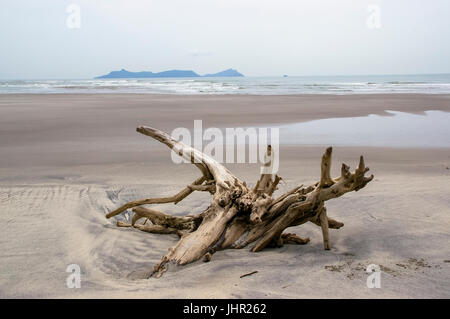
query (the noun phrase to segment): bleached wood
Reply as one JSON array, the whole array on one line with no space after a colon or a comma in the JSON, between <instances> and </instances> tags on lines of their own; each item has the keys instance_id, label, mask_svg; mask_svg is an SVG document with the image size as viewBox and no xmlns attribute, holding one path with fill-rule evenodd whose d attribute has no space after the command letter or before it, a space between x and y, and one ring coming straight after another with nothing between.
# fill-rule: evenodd
<instances>
[{"instance_id":1,"label":"bleached wood","mask_svg":"<svg viewBox=\"0 0 450 319\"><path fill-rule=\"evenodd\" d=\"M331 179L331 169L332 147L327 148L322 157L320 180L306 187L301 185L275 199L272 195L281 179L278 175L273 175L266 172L261 175L253 189L249 189L246 184L233 175L226 167L201 152L174 139L162 131L149 127L137 127L138 132L156 139L199 168L203 175L174 196L159 198L151 198L130 202L107 214L107 218L113 217L130 208L134 208L131 223L117 221L118 227L134 227L146 232L166 234L176 234L181 237L179 241L161 260L154 268L152 275L159 277L173 264L183 265L201 259L208 262L217 250L229 248L243 248L253 243L252 252L260 251L267 247L280 246L288 243L305 244L310 240L290 233L282 233L286 228L301 225L307 222L311 222L321 227L325 249L331 249L329 229L340 229L345 224L328 217L324 204L327 200L341 196L348 192L357 191L366 186L373 178L364 176L369 169L361 156L357 167L352 174L348 165L342 164L340 177ZM212 194L211 205L204 211L194 215L174 216L149 208L139 207L143 205L166 203L177 203L194 191L206 191ZM266 158L270 157L272 150L269 145ZM143 224L137 223L141 218L146 218ZM271 162L265 162L266 167Z\"/></svg>"}]
</instances>

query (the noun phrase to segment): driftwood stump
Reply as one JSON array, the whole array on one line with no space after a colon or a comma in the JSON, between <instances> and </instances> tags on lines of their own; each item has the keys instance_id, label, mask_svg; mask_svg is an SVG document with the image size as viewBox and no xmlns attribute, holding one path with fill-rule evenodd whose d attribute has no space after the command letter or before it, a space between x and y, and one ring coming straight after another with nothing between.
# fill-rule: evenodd
<instances>
[{"instance_id":1,"label":"driftwood stump","mask_svg":"<svg viewBox=\"0 0 450 319\"><path fill-rule=\"evenodd\" d=\"M251 188L232 174L227 168L203 153L174 139L162 131L148 127L138 127L138 132L151 137L168 146L200 169L202 176L175 195L168 197L137 200L127 203L106 215L107 219L132 208L134 213L131 223L117 222L118 227L134 227L146 232L164 234L176 234L180 236L180 240L155 267L150 276L155 275L159 277L167 270L170 263L182 265L201 259L210 262L212 254L218 250L230 248L242 248L254 243L251 249L255 253L269 246L281 246L285 244L306 244L310 238L303 238L291 233L282 233L286 228L312 222L322 228L324 248L330 249L329 228L340 229L344 224L327 216L327 211L324 205L325 201L362 188L373 179L373 174L369 177L364 176L368 169L361 155L358 166L352 174L347 165L342 164L341 175L333 180L330 175L332 148L327 148L322 158L320 180L309 186L301 185L276 198L272 197L281 178L276 175L262 173L255 187ZM140 205L167 203L177 203L195 191L206 191L211 193L213 197L210 206L203 212L197 215L173 216ZM268 146L267 155L271 155L271 147ZM146 219L144 223L137 223L142 218ZM265 165L271 165L268 161Z\"/></svg>"}]
</instances>

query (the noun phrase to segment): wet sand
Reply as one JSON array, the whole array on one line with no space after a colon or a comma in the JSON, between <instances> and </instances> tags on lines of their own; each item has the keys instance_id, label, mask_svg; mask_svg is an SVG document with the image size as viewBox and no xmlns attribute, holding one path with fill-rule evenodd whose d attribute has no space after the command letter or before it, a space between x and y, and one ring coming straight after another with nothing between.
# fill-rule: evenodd
<instances>
[{"instance_id":1,"label":"wet sand","mask_svg":"<svg viewBox=\"0 0 450 319\"><path fill-rule=\"evenodd\" d=\"M334 147L333 174L337 176L341 161L354 168L361 153L376 179L362 190L327 202L329 215L345 223L343 229L331 231L332 251L323 251L320 228L312 224L293 228L292 232L312 239L306 246L286 246L253 254L247 249L217 252L210 263L197 262L168 272L160 279L138 279L152 268L177 240L177 236L149 234L136 230L116 228L113 221L103 218L106 212L129 200L175 193L198 176L197 170L189 164L174 165L167 147L135 132L136 126L145 124L169 131L177 127L192 128L194 119L202 119L204 127L230 127L306 121L315 119L383 114L385 110L420 113L429 110L450 111L450 95L252 96L86 95L0 95L0 297L64 297L227 298L331 298L450 297L450 169L450 148L432 148ZM284 177L279 193L302 183L314 183L319 177L322 146L283 145L280 150L280 176ZM208 206L209 195L195 193L176 205L157 205L159 209L175 214L197 213ZM252 184L258 178L259 164L227 164L233 173ZM372 263L381 265L381 289L367 289L365 268ZM66 288L66 266L77 263L81 268L81 289ZM256 270L256 274L243 278L239 276Z\"/></svg>"}]
</instances>

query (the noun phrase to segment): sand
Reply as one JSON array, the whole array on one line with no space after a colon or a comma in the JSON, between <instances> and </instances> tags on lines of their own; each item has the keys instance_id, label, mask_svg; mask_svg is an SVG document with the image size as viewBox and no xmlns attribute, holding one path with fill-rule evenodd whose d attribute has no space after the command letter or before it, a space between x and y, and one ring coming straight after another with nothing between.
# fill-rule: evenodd
<instances>
[{"instance_id":1,"label":"sand","mask_svg":"<svg viewBox=\"0 0 450 319\"><path fill-rule=\"evenodd\" d=\"M327 202L329 215L345 223L341 230L331 230L332 251L323 251L320 228L312 224L292 228L293 232L312 239L306 246L289 245L256 253L243 249L217 252L210 263L198 262L171 270L160 279L140 279L177 240L177 236L149 234L136 230L116 228L113 221L103 218L106 212L129 200L171 194L179 190L198 176L197 170L189 164L174 165L167 148L135 132L135 127L144 124L170 131L176 127L193 127L193 119L202 119L204 126L230 127L295 122L324 118L384 114L386 110L420 113L427 110L450 111L450 95L371 95L331 96L327 95L275 96L73 95L0 95L0 297L115 298L318 298L450 298L450 149L415 148L335 147L332 174L337 175L341 161L354 166L359 155L363 153L376 179L362 190ZM286 146L281 146L279 175L285 178L280 193L298 184L315 182L320 174L319 162L324 146ZM195 193L177 205L155 206L173 214L197 213L208 206L209 195ZM229 168L238 176L252 183L258 178L258 165L228 164ZM381 266L381 289L367 289L365 269L370 263ZM81 269L81 289L68 289L66 266L77 263ZM248 277L240 278L244 273L259 271Z\"/></svg>"}]
</instances>

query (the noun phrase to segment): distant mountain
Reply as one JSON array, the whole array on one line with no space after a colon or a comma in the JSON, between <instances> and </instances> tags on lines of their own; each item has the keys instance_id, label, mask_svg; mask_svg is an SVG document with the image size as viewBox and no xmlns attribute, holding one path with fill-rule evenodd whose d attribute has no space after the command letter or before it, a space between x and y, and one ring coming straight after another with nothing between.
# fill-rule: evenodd
<instances>
[{"instance_id":1,"label":"distant mountain","mask_svg":"<svg viewBox=\"0 0 450 319\"><path fill-rule=\"evenodd\" d=\"M158 78L175 77L173 78L182 77L202 77L202 76L191 70L171 70L155 73L149 71L133 72L128 71L124 69L119 70L121 71L112 71L108 74L96 77L96 79L113 78ZM244 76L236 70L230 68L221 72L216 73L212 74L207 74L203 77L241 77Z\"/></svg>"},{"instance_id":2,"label":"distant mountain","mask_svg":"<svg viewBox=\"0 0 450 319\"><path fill-rule=\"evenodd\" d=\"M200 75L192 71L188 70L172 70L155 73L149 71L133 72L128 71L124 69L118 71L113 71L106 75L99 76L95 78L152 78L175 77L199 77Z\"/></svg>"},{"instance_id":3,"label":"distant mountain","mask_svg":"<svg viewBox=\"0 0 450 319\"><path fill-rule=\"evenodd\" d=\"M240 77L245 76L237 71L237 70L231 68L217 73L211 74L207 74L203 76L205 77Z\"/></svg>"}]
</instances>

